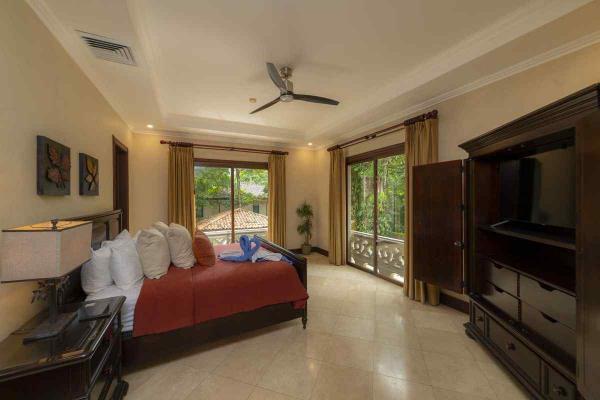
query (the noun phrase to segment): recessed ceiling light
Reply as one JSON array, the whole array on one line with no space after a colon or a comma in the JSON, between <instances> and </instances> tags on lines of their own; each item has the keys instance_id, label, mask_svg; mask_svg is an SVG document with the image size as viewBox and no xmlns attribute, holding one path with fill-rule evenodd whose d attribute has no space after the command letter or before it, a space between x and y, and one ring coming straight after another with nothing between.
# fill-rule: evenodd
<instances>
[{"instance_id":1,"label":"recessed ceiling light","mask_svg":"<svg viewBox=\"0 0 600 400\"><path fill-rule=\"evenodd\" d=\"M151 129L155 127L154 126L153 124L147 124L147 126L146 124L147 128Z\"/></svg>"},{"instance_id":2,"label":"recessed ceiling light","mask_svg":"<svg viewBox=\"0 0 600 400\"><path fill-rule=\"evenodd\" d=\"M314 144L312 142L308 142L308 146L312 146Z\"/></svg>"},{"instance_id":3,"label":"recessed ceiling light","mask_svg":"<svg viewBox=\"0 0 600 400\"><path fill-rule=\"evenodd\" d=\"M256 103L257 99L255 98L249 98L249 102L252 103Z\"/></svg>"}]
</instances>

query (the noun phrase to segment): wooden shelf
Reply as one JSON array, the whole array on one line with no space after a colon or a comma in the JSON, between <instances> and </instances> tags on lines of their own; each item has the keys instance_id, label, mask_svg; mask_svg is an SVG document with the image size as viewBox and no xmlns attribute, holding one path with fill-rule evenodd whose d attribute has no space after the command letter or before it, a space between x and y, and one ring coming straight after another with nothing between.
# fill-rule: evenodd
<instances>
[{"instance_id":1,"label":"wooden shelf","mask_svg":"<svg viewBox=\"0 0 600 400\"><path fill-rule=\"evenodd\" d=\"M498 234L526 240L547 245L575 251L576 249L574 238L562 235L536 231L519 228L513 226L504 228L502 225L497 224L495 225L480 225L479 229Z\"/></svg>"}]
</instances>

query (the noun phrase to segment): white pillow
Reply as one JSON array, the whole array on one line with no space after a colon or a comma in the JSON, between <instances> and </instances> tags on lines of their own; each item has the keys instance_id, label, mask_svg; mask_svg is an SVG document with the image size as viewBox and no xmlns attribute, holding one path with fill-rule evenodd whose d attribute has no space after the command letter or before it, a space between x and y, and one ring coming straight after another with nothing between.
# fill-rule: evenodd
<instances>
[{"instance_id":1,"label":"white pillow","mask_svg":"<svg viewBox=\"0 0 600 400\"><path fill-rule=\"evenodd\" d=\"M195 265L196 262L192 248L192 239L190 233L186 228L179 224L171 223L167 233L167 239L169 247L171 260L176 267L183 268L189 268Z\"/></svg>"},{"instance_id":2,"label":"white pillow","mask_svg":"<svg viewBox=\"0 0 600 400\"><path fill-rule=\"evenodd\" d=\"M167 273L169 266L171 262L169 246L167 240L164 235L154 228L150 228L139 231L137 235L138 236L136 244L137 251L141 262L143 272L145 276L151 279L158 279Z\"/></svg>"},{"instance_id":3,"label":"white pillow","mask_svg":"<svg viewBox=\"0 0 600 400\"><path fill-rule=\"evenodd\" d=\"M137 246L138 239L141 233L141 231L137 231L135 235L132 238L132 239Z\"/></svg>"},{"instance_id":4,"label":"white pillow","mask_svg":"<svg viewBox=\"0 0 600 400\"><path fill-rule=\"evenodd\" d=\"M83 264L81 272L81 282L83 290L87 294L94 294L99 292L105 288L112 285L113 281L110 272L110 259L111 253L110 248L104 247L92 252L92 256L90 260Z\"/></svg>"},{"instance_id":5,"label":"white pillow","mask_svg":"<svg viewBox=\"0 0 600 400\"><path fill-rule=\"evenodd\" d=\"M116 286L123 290L129 289L139 282L143 280L143 275L142 268L135 244L130 236L128 230L123 230L112 243L107 245L111 252L110 263L110 272L112 277L115 282Z\"/></svg>"},{"instance_id":6,"label":"white pillow","mask_svg":"<svg viewBox=\"0 0 600 400\"><path fill-rule=\"evenodd\" d=\"M166 237L169 230L169 226L163 222L161 221L157 221L159 222L154 223L152 227L153 228L157 229L159 231Z\"/></svg>"}]
</instances>

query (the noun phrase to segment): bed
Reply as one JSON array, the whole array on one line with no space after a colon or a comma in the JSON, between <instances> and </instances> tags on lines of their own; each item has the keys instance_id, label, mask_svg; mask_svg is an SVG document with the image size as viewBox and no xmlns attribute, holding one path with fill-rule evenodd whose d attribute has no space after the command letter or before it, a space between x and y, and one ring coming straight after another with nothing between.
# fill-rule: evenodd
<instances>
[{"instance_id":1,"label":"bed","mask_svg":"<svg viewBox=\"0 0 600 400\"><path fill-rule=\"evenodd\" d=\"M244 265L221 261L213 267L196 267L186 270L171 267L167 275L157 280L145 279L143 283L124 292L114 285L87 299L92 299L123 295L127 298L122 310L123 336L123 357L126 364L147 361L184 348L294 319L300 319L305 328L307 323L307 296L301 296L300 292L307 293L306 259L261 238L261 246L267 250L283 254L292 264L282 262L278 265L268 262L269 268L258 264ZM112 240L121 230L121 210L115 210L98 214L69 218L73 220L92 220L92 248L99 248L103 240ZM71 273L69 281L59 299L63 303L81 301L85 296L81 287L79 269ZM234 280L228 279L227 268L236 272ZM215 247L216 253L227 248Z\"/></svg>"}]
</instances>

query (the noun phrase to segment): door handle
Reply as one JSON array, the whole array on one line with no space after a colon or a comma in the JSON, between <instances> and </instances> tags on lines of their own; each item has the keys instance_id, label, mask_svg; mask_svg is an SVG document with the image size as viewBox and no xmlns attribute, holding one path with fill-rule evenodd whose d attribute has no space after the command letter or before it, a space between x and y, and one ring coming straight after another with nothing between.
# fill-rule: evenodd
<instances>
[{"instance_id":1,"label":"door handle","mask_svg":"<svg viewBox=\"0 0 600 400\"><path fill-rule=\"evenodd\" d=\"M464 243L461 241L455 241L453 244L455 247L464 248Z\"/></svg>"}]
</instances>

